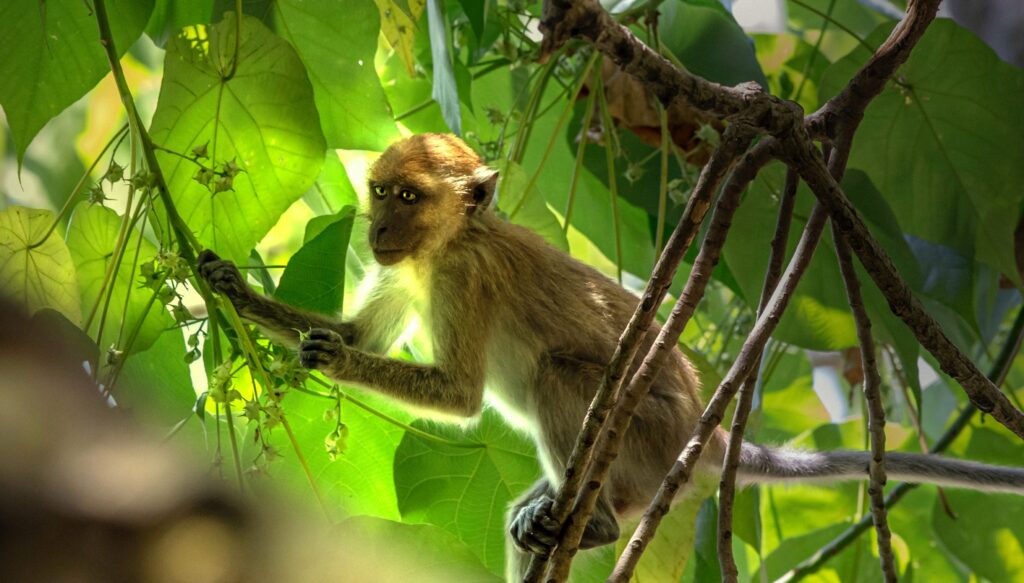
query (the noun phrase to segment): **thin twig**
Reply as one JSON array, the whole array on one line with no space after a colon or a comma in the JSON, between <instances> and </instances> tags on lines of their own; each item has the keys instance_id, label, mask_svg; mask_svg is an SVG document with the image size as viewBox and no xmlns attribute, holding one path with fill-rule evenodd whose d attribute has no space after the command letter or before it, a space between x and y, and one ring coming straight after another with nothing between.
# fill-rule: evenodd
<instances>
[{"instance_id":1,"label":"thin twig","mask_svg":"<svg viewBox=\"0 0 1024 583\"><path fill-rule=\"evenodd\" d=\"M764 311L755 324L733 365L723 379L709 402L685 448L664 480L620 558L609 580L618 583L628 583L643 552L652 539L658 526L670 507L681 487L687 483L705 446L721 422L726 408L741 384L751 372L758 355L762 352L765 343L777 325L813 255L827 219L827 214L821 205L816 205L807 223L790 263Z\"/></svg>"},{"instance_id":2,"label":"thin twig","mask_svg":"<svg viewBox=\"0 0 1024 583\"><path fill-rule=\"evenodd\" d=\"M732 550L732 530L735 483L746 424L753 400L758 374L751 373L741 386L723 464L719 489L718 536L717 544L720 567L724 581L735 582L739 576ZM763 313L781 277L792 219L799 179L795 171L788 169L780 204L775 232L770 244L770 254L758 307L758 317ZM759 370L763 354L761 350L751 370Z\"/></svg>"},{"instance_id":3,"label":"thin twig","mask_svg":"<svg viewBox=\"0 0 1024 583\"><path fill-rule=\"evenodd\" d=\"M881 380L877 366L871 322L863 301L858 277L855 270L850 249L843 236L833 224L833 236L838 260L852 313L855 321L857 334L860 345L861 363L864 373L863 389L868 411L868 425L872 458L869 464L869 481L868 490L873 520L876 531L880 563L884 579L888 583L893 583L898 580L891 542L891 533L888 525L884 497L884 488L886 483L885 456L885 413L880 390Z\"/></svg>"}]
</instances>

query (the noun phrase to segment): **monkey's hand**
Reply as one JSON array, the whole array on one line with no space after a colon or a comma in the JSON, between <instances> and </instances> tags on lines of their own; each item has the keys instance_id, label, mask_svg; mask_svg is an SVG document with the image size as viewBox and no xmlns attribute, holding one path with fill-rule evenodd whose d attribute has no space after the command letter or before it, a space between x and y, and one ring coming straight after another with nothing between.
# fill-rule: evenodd
<instances>
[{"instance_id":1,"label":"monkey's hand","mask_svg":"<svg viewBox=\"0 0 1024 583\"><path fill-rule=\"evenodd\" d=\"M250 303L254 293L245 282L244 278L233 262L221 259L217 254L207 248L201 252L197 258L198 270L200 277L207 281L212 289L228 298L237 307L241 307Z\"/></svg>"},{"instance_id":2,"label":"monkey's hand","mask_svg":"<svg viewBox=\"0 0 1024 583\"><path fill-rule=\"evenodd\" d=\"M539 496L523 507L512 521L509 528L512 541L521 551L544 555L549 554L557 543L559 531L559 525L552 515L553 500L547 496Z\"/></svg>"},{"instance_id":3,"label":"monkey's hand","mask_svg":"<svg viewBox=\"0 0 1024 583\"><path fill-rule=\"evenodd\" d=\"M335 376L342 371L347 360L347 348L344 338L335 331L324 328L313 328L309 333L307 338L299 343L299 361L302 366L309 369L316 369L326 372L332 372Z\"/></svg>"}]
</instances>

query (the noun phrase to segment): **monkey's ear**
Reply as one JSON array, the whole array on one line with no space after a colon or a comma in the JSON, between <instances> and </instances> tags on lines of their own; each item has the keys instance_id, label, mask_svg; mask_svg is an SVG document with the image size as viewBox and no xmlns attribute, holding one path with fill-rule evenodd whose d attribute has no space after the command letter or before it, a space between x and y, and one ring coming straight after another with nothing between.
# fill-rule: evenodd
<instances>
[{"instance_id":1,"label":"monkey's ear","mask_svg":"<svg viewBox=\"0 0 1024 583\"><path fill-rule=\"evenodd\" d=\"M470 198L467 202L467 214L471 214L479 210L486 209L490 204L494 195L499 174L497 170L484 166L480 166L475 172L472 181L472 187L469 194Z\"/></svg>"}]
</instances>

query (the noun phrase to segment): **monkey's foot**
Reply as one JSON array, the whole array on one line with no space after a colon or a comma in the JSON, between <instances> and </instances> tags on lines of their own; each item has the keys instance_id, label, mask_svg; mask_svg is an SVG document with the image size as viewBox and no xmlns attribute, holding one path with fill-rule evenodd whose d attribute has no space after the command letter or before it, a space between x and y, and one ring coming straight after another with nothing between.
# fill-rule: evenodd
<instances>
[{"instance_id":1,"label":"monkey's foot","mask_svg":"<svg viewBox=\"0 0 1024 583\"><path fill-rule=\"evenodd\" d=\"M552 515L553 500L545 495L532 500L528 505L522 507L510 525L510 534L513 542L521 551L544 555L549 553L557 543L559 530L559 525Z\"/></svg>"},{"instance_id":2,"label":"monkey's foot","mask_svg":"<svg viewBox=\"0 0 1024 583\"><path fill-rule=\"evenodd\" d=\"M301 365L306 368L323 370L329 366L336 365L344 358L345 342L341 335L332 330L321 328L313 328L306 339L299 343L299 360Z\"/></svg>"},{"instance_id":3,"label":"monkey's foot","mask_svg":"<svg viewBox=\"0 0 1024 583\"><path fill-rule=\"evenodd\" d=\"M207 248L201 252L197 258L198 272L201 277L208 282L213 290L224 295L233 301L247 297L249 289L238 269L233 262L221 259L217 254Z\"/></svg>"}]
</instances>

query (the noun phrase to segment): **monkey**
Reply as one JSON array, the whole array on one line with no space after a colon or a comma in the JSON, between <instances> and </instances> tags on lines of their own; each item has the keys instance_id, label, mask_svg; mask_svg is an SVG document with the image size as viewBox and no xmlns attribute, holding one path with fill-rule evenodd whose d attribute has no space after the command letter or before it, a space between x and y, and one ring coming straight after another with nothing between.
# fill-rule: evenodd
<instances>
[{"instance_id":1,"label":"monkey","mask_svg":"<svg viewBox=\"0 0 1024 583\"><path fill-rule=\"evenodd\" d=\"M248 286L236 267L207 249L199 256L198 274L237 308L241 316L262 328L271 337L298 349L301 364L336 380L374 390L416 407L468 419L478 415L486 402L534 439L544 476L509 507L507 518L510 578L519 580L531 553L549 553L557 541L559 525L552 517L552 503L585 415L621 333L637 306L639 299L611 279L556 248L526 228L506 222L491 208L499 175L460 139L447 133L409 136L391 145L369 168L368 242L381 273L363 308L348 322L304 312L262 296ZM641 514L688 440L702 412L696 369L676 346L638 409L583 535L581 549L609 544L620 538L620 521ZM863 479L868 474L869 451L803 451L743 443L738 474L740 483L803 480ZM1024 494L1024 470L908 453L886 453L886 466L891 479ZM423 320L433 343L432 363L401 361L384 356L415 314ZM729 432L719 427L706 448L697 471L712 472L721 467ZM640 353L646 353L660 328L652 322Z\"/></svg>"}]
</instances>

